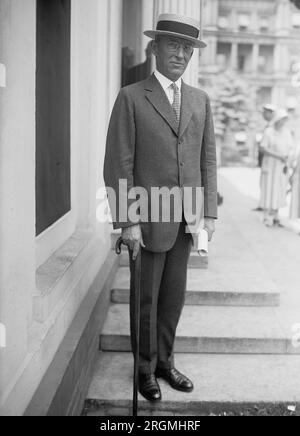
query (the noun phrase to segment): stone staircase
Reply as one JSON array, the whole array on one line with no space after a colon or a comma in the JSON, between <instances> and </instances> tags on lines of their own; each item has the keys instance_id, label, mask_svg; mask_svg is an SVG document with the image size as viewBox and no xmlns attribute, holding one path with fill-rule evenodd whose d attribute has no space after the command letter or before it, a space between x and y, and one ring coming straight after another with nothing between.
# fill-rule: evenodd
<instances>
[{"instance_id":1,"label":"stone staircase","mask_svg":"<svg viewBox=\"0 0 300 436\"><path fill-rule=\"evenodd\" d=\"M201 264L193 252L189 265L186 302L178 328L175 346L175 366L193 380L196 389L189 394L174 391L163 381L159 380L162 391L163 401L154 405L140 397L139 408L141 415L151 416L176 415L198 415L217 414L232 410L246 411L260 404L298 402L300 398L300 383L299 379L300 359L300 350L292 347L290 338L281 326L278 311L280 303L280 292L247 242L230 218L229 209L223 208L221 214L217 235L211 246L209 266ZM131 414L133 357L130 351L129 322L129 275L127 253L123 253L111 293L111 304L100 340L100 350L99 359L85 405L84 414L88 416L125 416Z\"/></svg>"}]
</instances>

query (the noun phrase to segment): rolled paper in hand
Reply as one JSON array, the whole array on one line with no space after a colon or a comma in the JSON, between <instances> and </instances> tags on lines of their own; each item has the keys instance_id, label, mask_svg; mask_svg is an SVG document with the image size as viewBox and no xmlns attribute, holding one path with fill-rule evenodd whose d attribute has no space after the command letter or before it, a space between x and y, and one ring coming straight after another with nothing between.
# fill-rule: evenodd
<instances>
[{"instance_id":1,"label":"rolled paper in hand","mask_svg":"<svg viewBox=\"0 0 300 436\"><path fill-rule=\"evenodd\" d=\"M205 229L201 229L199 232L198 237L198 245L197 249L198 253L201 257L207 257L208 255L208 233Z\"/></svg>"}]
</instances>

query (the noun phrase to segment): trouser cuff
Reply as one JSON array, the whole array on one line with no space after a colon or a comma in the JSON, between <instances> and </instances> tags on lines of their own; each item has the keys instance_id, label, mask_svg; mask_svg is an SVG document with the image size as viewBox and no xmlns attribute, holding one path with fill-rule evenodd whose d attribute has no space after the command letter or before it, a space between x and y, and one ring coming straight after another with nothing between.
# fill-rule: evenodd
<instances>
[{"instance_id":1,"label":"trouser cuff","mask_svg":"<svg viewBox=\"0 0 300 436\"><path fill-rule=\"evenodd\" d=\"M172 369L174 366L174 362L172 361L170 362L158 362L157 365L157 369L161 369L166 370Z\"/></svg>"}]
</instances>

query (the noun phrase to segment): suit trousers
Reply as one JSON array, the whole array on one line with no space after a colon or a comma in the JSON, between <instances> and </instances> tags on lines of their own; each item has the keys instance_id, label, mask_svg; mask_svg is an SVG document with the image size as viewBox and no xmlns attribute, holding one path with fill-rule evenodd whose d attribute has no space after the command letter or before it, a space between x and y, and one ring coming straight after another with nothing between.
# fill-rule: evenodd
<instances>
[{"instance_id":1,"label":"suit trousers","mask_svg":"<svg viewBox=\"0 0 300 436\"><path fill-rule=\"evenodd\" d=\"M141 300L140 323L140 351L139 372L145 374L154 373L156 368L170 368L174 366L174 356L173 352L176 330L185 301L187 274L187 267L192 245L192 235L185 232L186 222L183 216L178 233L176 241L172 248L166 252L151 252L141 247ZM131 282L130 287L130 322L132 351L134 352L134 312L134 302L132 297L134 293L134 263L132 259L132 251L128 249L130 261Z\"/></svg>"}]
</instances>

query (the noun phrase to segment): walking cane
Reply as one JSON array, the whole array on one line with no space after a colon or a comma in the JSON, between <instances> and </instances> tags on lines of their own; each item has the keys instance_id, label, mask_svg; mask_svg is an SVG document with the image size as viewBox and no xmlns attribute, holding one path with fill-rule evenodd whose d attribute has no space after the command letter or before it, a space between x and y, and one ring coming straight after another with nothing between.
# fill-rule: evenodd
<instances>
[{"instance_id":1,"label":"walking cane","mask_svg":"<svg viewBox=\"0 0 300 436\"><path fill-rule=\"evenodd\" d=\"M133 302L134 306L133 311L134 318L133 323L133 342L135 346L133 347L134 361L133 391L133 417L137 417L138 413L138 381L139 359L139 353L140 349L139 345L140 335L140 296L141 274L141 248L134 262L134 289L132 290L134 293L133 298ZM121 236L117 241L115 250L117 255L120 255L122 250L121 248L122 244L125 245Z\"/></svg>"}]
</instances>

